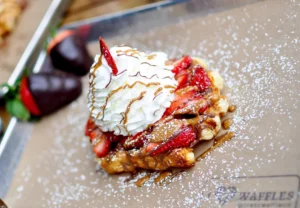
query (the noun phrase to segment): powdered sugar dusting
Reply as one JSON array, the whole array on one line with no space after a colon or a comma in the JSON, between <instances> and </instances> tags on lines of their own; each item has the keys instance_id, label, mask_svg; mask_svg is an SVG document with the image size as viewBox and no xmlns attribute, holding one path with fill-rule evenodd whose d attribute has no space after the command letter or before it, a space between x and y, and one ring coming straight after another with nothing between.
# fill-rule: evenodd
<instances>
[{"instance_id":1,"label":"powdered sugar dusting","mask_svg":"<svg viewBox=\"0 0 300 208\"><path fill-rule=\"evenodd\" d=\"M299 68L300 34L299 21L300 5L292 1L267 1L221 13L180 22L176 25L144 34L140 33L133 36L124 36L120 39L110 41L116 43L124 43L140 49L165 51L170 56L178 56L182 54L188 54L206 59L213 70L219 71L227 84L226 94L231 102L239 107L227 117L233 117L234 123L230 130L235 132L236 137L211 153L203 160L197 163L195 167L171 179L173 182L160 186L153 184L156 174L152 174L149 181L139 189L133 182L146 175L145 171L140 173L135 180L125 183L129 175L110 176L96 166L88 139L83 136L85 122L88 116L85 96L65 110L65 115L58 124L57 119L49 118L54 136L49 143L49 147L45 147L36 158L36 165L22 171L24 181L20 181L14 194L26 197L26 191L39 190L38 195L43 202L39 203L44 207L97 207L101 206L110 207L130 206L139 207L217 207L223 205L234 206L228 202L224 203L217 197L223 186L228 187L234 185L242 190L247 180L244 176L261 176L289 174L299 174L299 155L290 155L299 143L296 132L297 124L299 124L299 107L300 73ZM265 15L264 11L272 4L272 10ZM250 184L254 188L260 188L258 184ZM236 193L234 202L239 200ZM290 165L282 168L286 162Z\"/></svg>"}]
</instances>

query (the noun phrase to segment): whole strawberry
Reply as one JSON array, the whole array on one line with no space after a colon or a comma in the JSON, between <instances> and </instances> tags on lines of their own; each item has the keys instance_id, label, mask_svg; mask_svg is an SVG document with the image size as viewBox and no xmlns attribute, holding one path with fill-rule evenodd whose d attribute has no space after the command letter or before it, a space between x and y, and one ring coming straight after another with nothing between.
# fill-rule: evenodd
<instances>
[{"instance_id":1,"label":"whole strawberry","mask_svg":"<svg viewBox=\"0 0 300 208\"><path fill-rule=\"evenodd\" d=\"M43 73L33 74L26 76L21 79L19 85L15 86L9 86L9 92L5 95L6 107L7 111L12 115L17 117L23 120L29 120L31 117L31 115L36 116L41 116L46 115L52 113L71 102L77 98L78 98L82 91L82 86L81 82L79 78L73 75L61 72L59 73Z\"/></svg>"},{"instance_id":2,"label":"whole strawberry","mask_svg":"<svg viewBox=\"0 0 300 208\"><path fill-rule=\"evenodd\" d=\"M83 76L88 73L93 62L92 56L91 58L86 47L86 43L79 33L71 30L66 30L57 34L53 39L48 46L47 51L52 61L54 67L60 70L72 73L79 76Z\"/></svg>"}]
</instances>

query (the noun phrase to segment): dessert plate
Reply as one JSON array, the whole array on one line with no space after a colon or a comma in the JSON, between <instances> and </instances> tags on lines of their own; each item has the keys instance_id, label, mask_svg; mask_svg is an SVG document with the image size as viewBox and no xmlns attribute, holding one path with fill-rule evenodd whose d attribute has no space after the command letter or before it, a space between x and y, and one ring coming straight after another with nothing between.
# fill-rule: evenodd
<instances>
[{"instance_id":1,"label":"dessert plate","mask_svg":"<svg viewBox=\"0 0 300 208\"><path fill-rule=\"evenodd\" d=\"M9 190L4 200L8 206L21 207L25 204L30 207L183 207L299 207L298 201L300 168L299 163L300 157L298 133L297 127L300 123L299 100L300 80L299 63L300 33L299 20L300 6L296 1L264 1L228 8L225 4L217 8L212 6L217 1L211 1L210 8L204 4L204 11L191 2L164 8L158 13L143 13L138 16L141 22L137 24L134 16L129 16L125 24L117 23L113 20L104 20L114 24L97 24L97 20L87 20L85 27L78 24L71 25L67 28L78 27L88 35L90 54L99 53L98 42L90 42L101 34L111 46L123 43L147 51L165 51L171 58L184 54L204 58L212 69L219 71L226 83L225 93L231 103L237 105L237 110L229 116L235 121L230 130L235 132L235 137L196 163L195 167L172 176L168 182L161 185L154 184L155 173L150 174L150 180L138 188L134 182L145 173L141 173L132 180L128 180L129 174L109 175L97 167L87 138L83 136L88 113L87 105L88 77L83 78L85 85L85 91L80 99L61 111L45 118L35 125L20 162ZM157 17L158 24L145 20ZM186 11L186 15L176 18L180 11ZM113 34L111 28L118 28Z\"/></svg>"}]
</instances>

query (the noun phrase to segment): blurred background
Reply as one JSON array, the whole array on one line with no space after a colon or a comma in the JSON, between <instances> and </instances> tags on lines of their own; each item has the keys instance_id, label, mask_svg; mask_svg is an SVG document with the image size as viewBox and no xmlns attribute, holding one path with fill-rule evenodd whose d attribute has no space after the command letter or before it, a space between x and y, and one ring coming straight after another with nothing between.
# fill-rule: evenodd
<instances>
[{"instance_id":1,"label":"blurred background","mask_svg":"<svg viewBox=\"0 0 300 208\"><path fill-rule=\"evenodd\" d=\"M148 4L158 2L163 0L73 0L71 6L68 10L66 16L64 20L64 24L84 19L101 15L109 13L114 12L120 11L136 7Z\"/></svg>"}]
</instances>

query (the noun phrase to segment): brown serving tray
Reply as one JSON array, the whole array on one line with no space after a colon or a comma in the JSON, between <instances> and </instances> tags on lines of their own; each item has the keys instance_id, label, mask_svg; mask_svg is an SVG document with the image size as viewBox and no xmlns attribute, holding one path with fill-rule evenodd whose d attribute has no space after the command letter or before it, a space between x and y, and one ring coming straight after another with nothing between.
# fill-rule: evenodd
<instances>
[{"instance_id":1,"label":"brown serving tray","mask_svg":"<svg viewBox=\"0 0 300 208\"><path fill-rule=\"evenodd\" d=\"M205 159L199 161L195 167L176 176L171 183L160 186L150 181L140 188L135 186L134 181L124 182L129 176L126 174L111 176L98 169L87 138L83 136L84 127L88 114L86 99L88 78L84 76L85 89L80 99L58 112L43 119L35 125L20 161L8 192L4 199L8 206L17 207L65 207L232 207L299 207L298 201L300 168L299 163L300 156L298 135L300 75L298 66L300 61L299 53L300 37L299 19L300 7L296 2L275 0L257 2L225 1L192 1L175 4L149 11L122 14L97 18L70 25L64 28L86 28L90 54L100 53L96 39L100 35L104 37L110 46L123 43L148 51L155 50L164 51L172 57L188 54L206 59L212 69L218 70L225 79L227 86L225 91L231 102L238 106L237 112L228 116L233 117L235 123L230 130L236 133L235 138L208 155ZM38 63L42 63L43 55L41 54Z\"/></svg>"}]
</instances>

